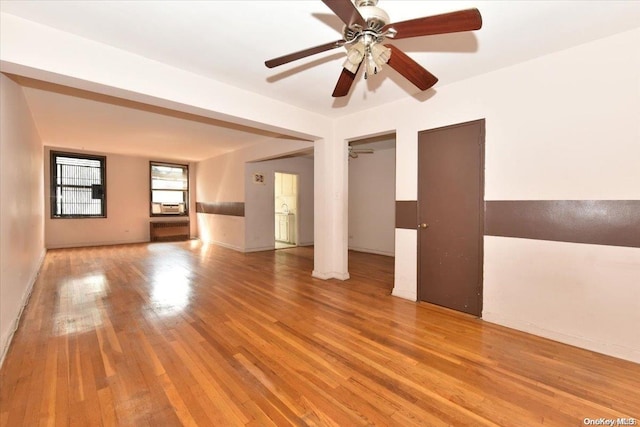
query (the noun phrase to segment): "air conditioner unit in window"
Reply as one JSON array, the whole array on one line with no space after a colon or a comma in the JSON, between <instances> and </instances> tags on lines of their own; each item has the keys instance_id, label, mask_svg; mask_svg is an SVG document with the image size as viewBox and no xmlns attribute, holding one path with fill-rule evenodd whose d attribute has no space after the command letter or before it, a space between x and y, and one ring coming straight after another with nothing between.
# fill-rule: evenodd
<instances>
[{"instance_id":1,"label":"air conditioner unit in window","mask_svg":"<svg viewBox=\"0 0 640 427\"><path fill-rule=\"evenodd\" d=\"M179 214L184 213L184 204L168 204L165 203L161 204L161 213L164 214Z\"/></svg>"}]
</instances>

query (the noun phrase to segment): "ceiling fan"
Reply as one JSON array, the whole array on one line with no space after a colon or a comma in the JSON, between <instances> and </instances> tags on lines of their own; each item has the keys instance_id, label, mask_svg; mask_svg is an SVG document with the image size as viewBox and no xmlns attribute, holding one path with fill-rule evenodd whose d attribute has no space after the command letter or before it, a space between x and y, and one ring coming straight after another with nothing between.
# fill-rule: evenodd
<instances>
[{"instance_id":1,"label":"ceiling fan","mask_svg":"<svg viewBox=\"0 0 640 427\"><path fill-rule=\"evenodd\" d=\"M271 68L326 51L343 46L347 49L347 57L332 96L341 97L348 94L358 72L363 64L365 68L365 79L379 71L384 64L389 65L421 90L426 90L435 85L438 79L399 49L391 44L384 44L385 39L398 39L475 30L480 29L482 25L481 13L476 9L470 9L393 23L386 12L377 6L378 0L355 0L355 4L350 0L321 0L345 23L342 39L296 52L266 61L265 66Z\"/></svg>"},{"instance_id":2,"label":"ceiling fan","mask_svg":"<svg viewBox=\"0 0 640 427\"><path fill-rule=\"evenodd\" d=\"M349 145L348 148L348 156L350 159L353 158L358 158L360 154L374 154L374 150L370 148L356 148L353 146Z\"/></svg>"}]
</instances>

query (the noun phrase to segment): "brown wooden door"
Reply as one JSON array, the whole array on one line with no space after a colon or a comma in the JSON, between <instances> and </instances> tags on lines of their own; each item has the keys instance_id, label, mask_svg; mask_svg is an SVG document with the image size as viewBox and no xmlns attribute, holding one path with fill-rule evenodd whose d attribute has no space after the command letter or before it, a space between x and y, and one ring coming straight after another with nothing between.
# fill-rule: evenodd
<instances>
[{"instance_id":1,"label":"brown wooden door","mask_svg":"<svg viewBox=\"0 0 640 427\"><path fill-rule=\"evenodd\" d=\"M482 308L482 291L484 192L484 120L471 122L420 132L418 148L418 240L419 244L418 283L418 299L424 301L480 316Z\"/></svg>"}]
</instances>

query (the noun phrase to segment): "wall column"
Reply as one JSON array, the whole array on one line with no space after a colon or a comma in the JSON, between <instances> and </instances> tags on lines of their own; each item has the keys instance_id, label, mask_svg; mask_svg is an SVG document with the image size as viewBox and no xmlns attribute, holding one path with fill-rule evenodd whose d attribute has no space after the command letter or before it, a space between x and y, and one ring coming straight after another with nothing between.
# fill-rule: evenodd
<instances>
[{"instance_id":1,"label":"wall column","mask_svg":"<svg viewBox=\"0 0 640 427\"><path fill-rule=\"evenodd\" d=\"M329 279L333 278L344 280L349 279L348 266L348 168L347 150L345 141L333 138L315 141L314 150L314 242L314 269L311 276L322 279Z\"/></svg>"},{"instance_id":2,"label":"wall column","mask_svg":"<svg viewBox=\"0 0 640 427\"><path fill-rule=\"evenodd\" d=\"M417 240L418 236L417 228L411 229L395 228L395 254L394 287L391 295L415 301L417 300ZM418 136L416 130L409 128L397 128L396 133L396 201L416 201L418 180L417 159Z\"/></svg>"}]
</instances>

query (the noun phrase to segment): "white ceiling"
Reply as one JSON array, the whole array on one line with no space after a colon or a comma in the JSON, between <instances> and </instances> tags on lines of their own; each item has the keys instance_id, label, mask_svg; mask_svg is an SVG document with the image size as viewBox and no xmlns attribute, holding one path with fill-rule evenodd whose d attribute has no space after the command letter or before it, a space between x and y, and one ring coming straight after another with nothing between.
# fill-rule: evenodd
<instances>
[{"instance_id":1,"label":"white ceiling","mask_svg":"<svg viewBox=\"0 0 640 427\"><path fill-rule=\"evenodd\" d=\"M287 138L278 134L166 109L85 91L19 77L13 78L21 84L41 137L47 145L79 150L98 151L130 155L143 155L161 159L177 159L189 161L198 161L251 145L277 138Z\"/></svg>"},{"instance_id":2,"label":"white ceiling","mask_svg":"<svg viewBox=\"0 0 640 427\"><path fill-rule=\"evenodd\" d=\"M337 99L331 97L345 54L344 49L336 49L272 69L264 67L264 60L339 39L342 24L320 0L292 1L30 1L20 0L0 2L1 11L122 49L331 117L336 117L413 96L422 103L430 100L388 66L365 82L361 76L348 97ZM429 93L436 97L438 87L640 26L640 1L414 1L380 0L378 6L386 10L394 22L477 6L483 16L483 27L480 31L400 40L393 42L441 80ZM94 98L42 87L27 88L27 97L43 139L89 145L116 133L123 148L136 151L129 142L139 135L140 153L148 152L151 146L161 148L163 140L179 139L200 141L182 152L194 161L271 136L262 132L244 134L243 130L189 117L178 117ZM91 123L91 127L67 133L69 126L80 122ZM140 110L126 115L123 108Z\"/></svg>"}]
</instances>

